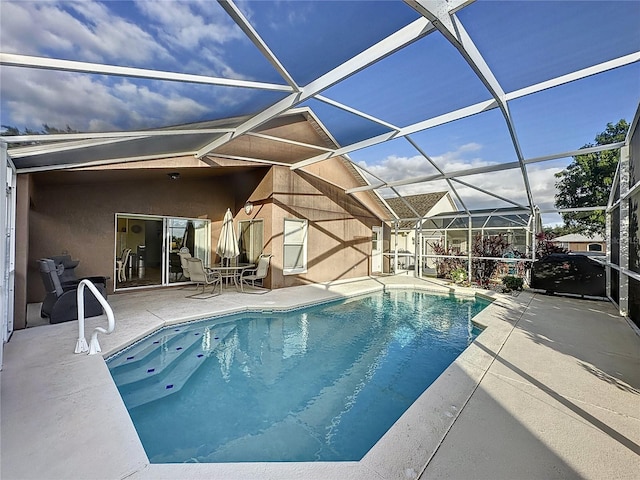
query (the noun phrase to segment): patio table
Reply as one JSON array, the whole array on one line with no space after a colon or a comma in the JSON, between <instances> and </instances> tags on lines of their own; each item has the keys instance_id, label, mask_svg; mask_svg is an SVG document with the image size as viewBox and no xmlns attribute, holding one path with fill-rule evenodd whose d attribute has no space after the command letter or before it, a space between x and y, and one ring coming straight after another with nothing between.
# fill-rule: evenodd
<instances>
[{"instance_id":1,"label":"patio table","mask_svg":"<svg viewBox=\"0 0 640 480\"><path fill-rule=\"evenodd\" d=\"M239 280L244 270L255 267L255 265L250 263L239 263L234 265L229 265L215 264L208 267L207 266L207 270L212 271L219 272L224 282L225 280L228 286L230 281L233 281L237 291L239 285L241 291L243 291L242 284Z\"/></svg>"}]
</instances>

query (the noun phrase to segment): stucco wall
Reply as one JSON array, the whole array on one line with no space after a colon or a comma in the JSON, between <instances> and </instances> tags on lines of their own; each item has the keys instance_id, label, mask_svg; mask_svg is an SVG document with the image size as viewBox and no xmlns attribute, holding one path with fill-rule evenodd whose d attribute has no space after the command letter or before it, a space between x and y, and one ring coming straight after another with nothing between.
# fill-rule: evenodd
<instances>
[{"instance_id":1,"label":"stucco wall","mask_svg":"<svg viewBox=\"0 0 640 480\"><path fill-rule=\"evenodd\" d=\"M235 215L246 199L237 198L240 183L247 189L257 184L267 169L260 169L258 173L223 177L195 178L172 181L167 178L131 181L70 183L48 183L46 174L35 176L31 208L29 212L29 246L27 280L27 302L42 302L44 291L36 262L39 258L67 253L80 262L75 272L79 275L110 275L109 291L113 291L115 256L115 213L126 213L207 218L212 220L211 243L214 252L220 230L222 218L227 208L231 208Z\"/></svg>"},{"instance_id":2,"label":"stucco wall","mask_svg":"<svg viewBox=\"0 0 640 480\"><path fill-rule=\"evenodd\" d=\"M185 176L174 182L164 176L152 175L147 179L128 180L124 175L118 181L78 180L77 172L66 184L64 174L34 174L30 208L22 214L28 216L28 250L26 262L27 302L41 302L45 293L37 266L38 258L67 253L80 262L76 270L77 275L110 275L109 292L113 292L113 281L115 277L115 213L124 213L203 218L211 219L211 258L215 260L215 251L223 216L228 207L233 211L236 228L239 220L263 219L264 252L273 254L270 273L265 283L266 287L277 288L311 282L329 281L364 276L370 274L371 227L382 223L358 199L344 193L344 189L353 186L345 167L337 161L323 167L330 177L347 185L340 187L303 171L292 171L286 167L260 168L250 172L217 177L191 178ZM284 218L309 219L307 272L299 275L282 275ZM248 215L243 211L246 200L253 202L253 211Z\"/></svg>"},{"instance_id":3,"label":"stucco wall","mask_svg":"<svg viewBox=\"0 0 640 480\"><path fill-rule=\"evenodd\" d=\"M372 225L380 225L380 221L356 199L344 193L343 189L301 171L295 171L282 167L273 167L273 228L271 242L274 255L272 266L272 288L276 288L312 282L332 281L363 276L370 274L371 230ZM296 275L284 275L282 270L283 232L285 218L308 219L307 258L307 272ZM335 163L334 167L339 174L340 165Z\"/></svg>"},{"instance_id":4,"label":"stucco wall","mask_svg":"<svg viewBox=\"0 0 640 480\"><path fill-rule=\"evenodd\" d=\"M19 175L17 179L16 194L16 226L15 233L16 237L15 264L14 307L14 329L21 329L26 327L27 314L26 309L28 289L27 288L27 275L29 244L29 217L30 199L33 188L33 184L31 175Z\"/></svg>"},{"instance_id":5,"label":"stucco wall","mask_svg":"<svg viewBox=\"0 0 640 480\"><path fill-rule=\"evenodd\" d=\"M592 242L569 242L568 244L563 242L562 245L569 249L570 251L575 252L585 252L589 251L589 245L595 244L602 246L600 251L604 253L606 250L606 243L604 242L590 241Z\"/></svg>"}]
</instances>

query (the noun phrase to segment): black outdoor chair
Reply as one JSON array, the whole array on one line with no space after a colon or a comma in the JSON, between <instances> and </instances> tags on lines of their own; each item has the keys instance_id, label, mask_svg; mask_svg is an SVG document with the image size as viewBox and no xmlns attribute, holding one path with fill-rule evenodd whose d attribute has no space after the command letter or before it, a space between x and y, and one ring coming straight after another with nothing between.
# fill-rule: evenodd
<instances>
[{"instance_id":1,"label":"black outdoor chair","mask_svg":"<svg viewBox=\"0 0 640 480\"><path fill-rule=\"evenodd\" d=\"M183 269L180 255L174 252L170 252L170 260L169 264L170 270L170 274L174 276L175 281L178 281L179 278L183 276Z\"/></svg>"},{"instance_id":2,"label":"black outdoor chair","mask_svg":"<svg viewBox=\"0 0 640 480\"><path fill-rule=\"evenodd\" d=\"M42 279L47 293L41 307L41 317L46 318L53 324L77 319L77 290L80 279L64 282L60 282L60 274L62 269L57 268L53 259L45 258L38 261ZM89 290L85 289L84 293L85 317L102 315L103 311L102 306ZM85 277L93 282L104 297L107 298L106 285L107 277L101 276Z\"/></svg>"},{"instance_id":3,"label":"black outdoor chair","mask_svg":"<svg viewBox=\"0 0 640 480\"><path fill-rule=\"evenodd\" d=\"M60 271L61 266L63 267L62 271L59 275L61 283L69 282L78 280L74 269L81 263L77 260L72 260L71 255L61 255L57 256L53 256L47 257L54 261L56 268Z\"/></svg>"}]
</instances>

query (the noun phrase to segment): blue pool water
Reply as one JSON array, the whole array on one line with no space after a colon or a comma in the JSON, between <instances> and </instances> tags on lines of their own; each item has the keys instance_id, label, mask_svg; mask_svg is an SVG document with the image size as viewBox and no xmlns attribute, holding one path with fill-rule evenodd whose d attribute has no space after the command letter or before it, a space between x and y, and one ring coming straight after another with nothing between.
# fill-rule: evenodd
<instances>
[{"instance_id":1,"label":"blue pool water","mask_svg":"<svg viewBox=\"0 0 640 480\"><path fill-rule=\"evenodd\" d=\"M470 320L490 302L480 299L458 298L411 291L395 290L285 313L233 315L164 328L112 357L107 362L151 462L347 461L361 459L413 402L480 333Z\"/></svg>"}]
</instances>

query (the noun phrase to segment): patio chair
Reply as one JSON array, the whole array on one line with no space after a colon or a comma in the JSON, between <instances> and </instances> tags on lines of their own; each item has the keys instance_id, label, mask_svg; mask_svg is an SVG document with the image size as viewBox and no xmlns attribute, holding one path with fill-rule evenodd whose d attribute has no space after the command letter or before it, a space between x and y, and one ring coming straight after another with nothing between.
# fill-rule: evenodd
<instances>
[{"instance_id":1,"label":"patio chair","mask_svg":"<svg viewBox=\"0 0 640 480\"><path fill-rule=\"evenodd\" d=\"M60 273L53 260L49 258L45 258L38 261L43 282L47 293L41 307L41 317L46 318L53 324L77 319L77 288L80 280L62 283L60 279ZM87 288L84 293L85 317L103 315L102 306ZM86 277L94 283L105 299L107 298L106 281L108 277L95 276L93 277Z\"/></svg>"},{"instance_id":2,"label":"patio chair","mask_svg":"<svg viewBox=\"0 0 640 480\"><path fill-rule=\"evenodd\" d=\"M53 260L55 265L58 270L61 283L72 281L77 281L77 277L75 273L75 268L81 263L77 260L72 260L71 256L67 254L67 255L52 256L46 257ZM62 269L62 273L60 273L60 269Z\"/></svg>"},{"instance_id":3,"label":"patio chair","mask_svg":"<svg viewBox=\"0 0 640 480\"><path fill-rule=\"evenodd\" d=\"M250 281L252 287L256 287L255 283L258 281L260 282L260 287L262 287L264 278L267 276L269 270L270 264L271 254L263 254L259 257L256 268L248 269L244 270L240 278L241 290L244 291L242 286L246 283L248 286Z\"/></svg>"},{"instance_id":4,"label":"patio chair","mask_svg":"<svg viewBox=\"0 0 640 480\"><path fill-rule=\"evenodd\" d=\"M132 249L128 248L123 250L120 259L116 260L117 274L117 279L120 283L126 281L126 269L130 254Z\"/></svg>"},{"instance_id":5,"label":"patio chair","mask_svg":"<svg viewBox=\"0 0 640 480\"><path fill-rule=\"evenodd\" d=\"M195 296L204 294L206 286L213 285L211 293L213 297L217 283L220 287L220 293L222 293L222 278L219 272L206 271L202 263L202 259L191 257L186 259L188 266L189 275L191 280L196 283L196 288L202 284L202 291L188 296L187 298L211 298L209 297L197 297Z\"/></svg>"},{"instance_id":6,"label":"patio chair","mask_svg":"<svg viewBox=\"0 0 640 480\"><path fill-rule=\"evenodd\" d=\"M188 264L188 259L192 257L190 253L188 248L182 247L178 253L180 260L182 270L182 274L185 279L188 280L190 279Z\"/></svg>"},{"instance_id":7,"label":"patio chair","mask_svg":"<svg viewBox=\"0 0 640 480\"><path fill-rule=\"evenodd\" d=\"M181 276L183 276L182 260L178 253L174 252L169 252L169 272L173 277L173 279L177 282Z\"/></svg>"}]
</instances>

